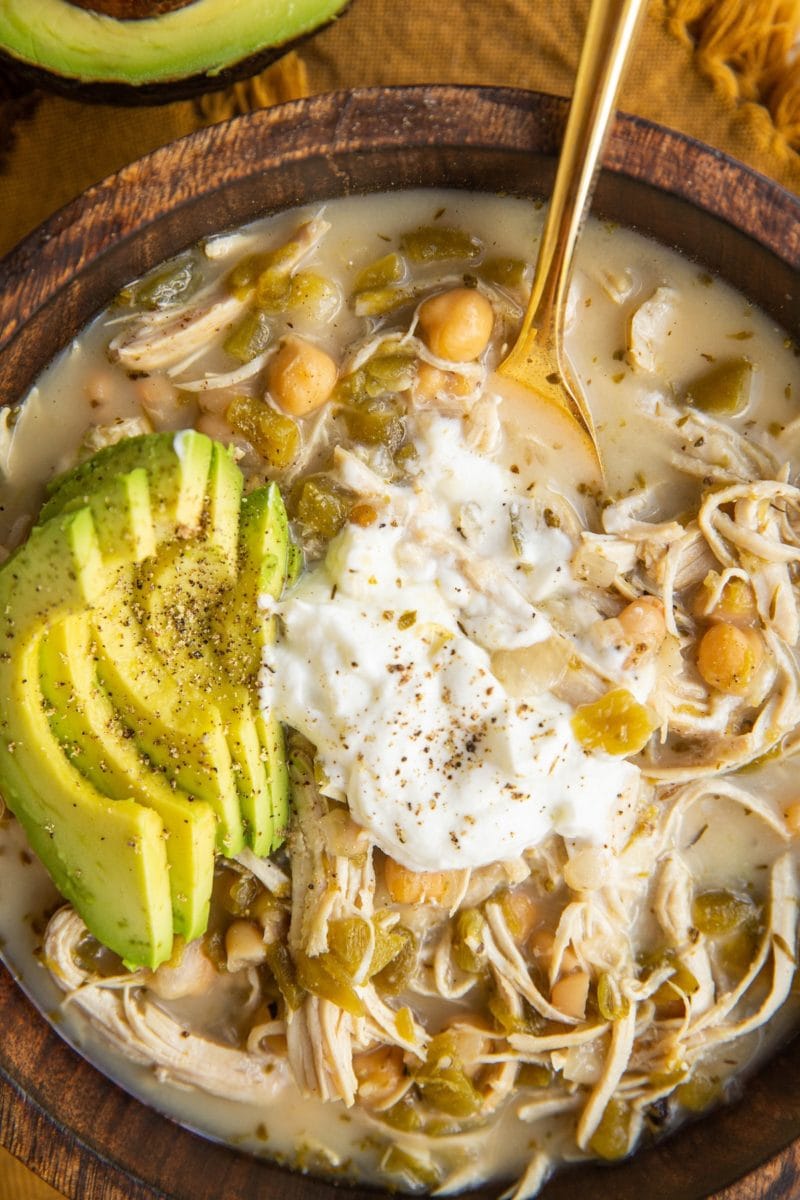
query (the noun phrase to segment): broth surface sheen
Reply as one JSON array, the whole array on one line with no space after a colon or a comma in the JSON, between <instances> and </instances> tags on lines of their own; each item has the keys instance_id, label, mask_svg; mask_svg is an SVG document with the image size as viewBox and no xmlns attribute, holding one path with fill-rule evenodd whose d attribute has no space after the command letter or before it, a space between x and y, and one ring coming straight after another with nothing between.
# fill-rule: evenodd
<instances>
[{"instance_id":1,"label":"broth surface sheen","mask_svg":"<svg viewBox=\"0 0 800 1200\"><path fill-rule=\"evenodd\" d=\"M281 598L261 596L251 624L277 621L257 684L262 708L287 726L295 809L286 843L268 859L218 857L208 934L155 971L126 972L61 901L10 814L0 825L0 932L4 957L38 1006L85 1056L138 1097L196 1131L304 1170L408 1190L467 1189L489 1179L519 1179L509 1196L532 1196L560 1164L593 1156L611 1161L725 1099L794 1026L799 807L792 769L800 711L797 656L800 541L798 354L783 332L724 283L636 233L590 221L583 235L570 303L566 347L594 412L606 489L592 487L574 450L542 444L536 415L501 399L492 376L523 315L542 212L521 199L424 191L330 202L220 235L129 287L56 361L2 426L0 540L10 552L26 538L50 478L124 436L194 428L232 447L247 489L278 481L305 567Z\"/></svg>"}]
</instances>

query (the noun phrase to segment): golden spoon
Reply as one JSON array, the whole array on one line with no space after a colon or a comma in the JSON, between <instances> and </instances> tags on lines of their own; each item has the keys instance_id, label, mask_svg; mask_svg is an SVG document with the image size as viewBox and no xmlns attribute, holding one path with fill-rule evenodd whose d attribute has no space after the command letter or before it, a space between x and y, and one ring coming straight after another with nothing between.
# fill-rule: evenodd
<instances>
[{"instance_id":1,"label":"golden spoon","mask_svg":"<svg viewBox=\"0 0 800 1200\"><path fill-rule=\"evenodd\" d=\"M646 0L592 0L551 200L543 230L530 298L516 343L497 368L499 390L529 428L534 417L537 441L565 451L573 481L592 483L602 482L602 467L590 408L563 352L563 336L568 292L576 244L594 188L597 167L614 110L614 104L626 62ZM525 415L521 410L524 404L533 409Z\"/></svg>"}]
</instances>

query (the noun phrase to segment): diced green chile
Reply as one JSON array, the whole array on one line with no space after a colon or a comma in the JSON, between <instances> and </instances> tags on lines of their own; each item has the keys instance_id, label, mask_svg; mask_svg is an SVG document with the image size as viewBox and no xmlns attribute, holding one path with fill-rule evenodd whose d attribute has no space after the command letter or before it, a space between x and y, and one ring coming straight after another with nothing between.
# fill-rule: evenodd
<instances>
[{"instance_id":1,"label":"diced green chile","mask_svg":"<svg viewBox=\"0 0 800 1200\"><path fill-rule=\"evenodd\" d=\"M306 477L293 488L290 497L290 514L297 522L306 536L315 536L325 540L333 538L345 524L355 500L354 496L329 476L321 474Z\"/></svg>"},{"instance_id":2,"label":"diced green chile","mask_svg":"<svg viewBox=\"0 0 800 1200\"><path fill-rule=\"evenodd\" d=\"M416 365L414 355L396 351L373 356L364 366L365 388L368 395L374 398L382 394L400 392L409 388L414 380Z\"/></svg>"},{"instance_id":3,"label":"diced green chile","mask_svg":"<svg viewBox=\"0 0 800 1200\"><path fill-rule=\"evenodd\" d=\"M224 351L244 364L250 362L267 348L271 339L271 328L268 315L263 310L255 310L246 314L242 320L228 335L223 344Z\"/></svg>"},{"instance_id":4,"label":"diced green chile","mask_svg":"<svg viewBox=\"0 0 800 1200\"><path fill-rule=\"evenodd\" d=\"M523 260L505 257L492 257L487 259L475 270L478 278L487 283L492 283L503 287L518 288L524 283L527 264Z\"/></svg>"},{"instance_id":5,"label":"diced green chile","mask_svg":"<svg viewBox=\"0 0 800 1200\"><path fill-rule=\"evenodd\" d=\"M756 906L750 897L737 894L724 889L714 889L696 894L692 907L693 924L703 933L709 936L728 934L741 927L756 924L758 917Z\"/></svg>"},{"instance_id":6,"label":"diced green chile","mask_svg":"<svg viewBox=\"0 0 800 1200\"><path fill-rule=\"evenodd\" d=\"M483 247L479 239L456 227L435 225L426 225L407 232L400 238L400 248L412 262L425 263L452 260L472 260L481 254Z\"/></svg>"},{"instance_id":7,"label":"diced green chile","mask_svg":"<svg viewBox=\"0 0 800 1200\"><path fill-rule=\"evenodd\" d=\"M391 453L398 449L404 440L405 432L404 420L395 403L385 398L376 398L356 406L343 408L342 414L349 437L366 445L382 445Z\"/></svg>"},{"instance_id":8,"label":"diced green chile","mask_svg":"<svg viewBox=\"0 0 800 1200\"><path fill-rule=\"evenodd\" d=\"M402 939L402 943L386 966L376 972L372 980L380 994L387 996L394 996L403 992L409 985L416 969L418 954L418 944L412 933L403 927L396 926L391 935L396 939Z\"/></svg>"},{"instance_id":9,"label":"diced green chile","mask_svg":"<svg viewBox=\"0 0 800 1200\"><path fill-rule=\"evenodd\" d=\"M193 255L188 255L146 276L139 282L124 289L119 293L118 302L127 305L139 305L151 310L160 310L175 306L191 297L201 284L203 277L199 264Z\"/></svg>"},{"instance_id":10,"label":"diced green chile","mask_svg":"<svg viewBox=\"0 0 800 1200\"><path fill-rule=\"evenodd\" d=\"M476 909L463 909L456 916L452 948L453 959L462 970L471 973L481 973L486 963L486 954L483 944L485 921L481 913Z\"/></svg>"},{"instance_id":11,"label":"diced green chile","mask_svg":"<svg viewBox=\"0 0 800 1200\"><path fill-rule=\"evenodd\" d=\"M433 1038L429 1045L426 1061L415 1075L415 1081L426 1102L439 1111L458 1118L466 1118L479 1112L483 1104L483 1098L466 1074L459 1056L455 1039L450 1033L442 1033Z\"/></svg>"},{"instance_id":12,"label":"diced green chile","mask_svg":"<svg viewBox=\"0 0 800 1200\"><path fill-rule=\"evenodd\" d=\"M418 294L415 288L403 286L388 286L380 288L366 290L357 294L352 302L352 306L357 316L364 316L379 317L395 311L414 300Z\"/></svg>"},{"instance_id":13,"label":"diced green chile","mask_svg":"<svg viewBox=\"0 0 800 1200\"><path fill-rule=\"evenodd\" d=\"M295 421L287 415L278 411L265 401L248 396L234 398L226 412L226 418L232 429L248 441L270 466L277 469L284 469L293 463L300 449L300 431Z\"/></svg>"},{"instance_id":14,"label":"diced green chile","mask_svg":"<svg viewBox=\"0 0 800 1200\"><path fill-rule=\"evenodd\" d=\"M386 287L401 280L405 277L406 269L402 256L396 252L391 252L364 267L356 276L353 287L354 293L358 293Z\"/></svg>"},{"instance_id":15,"label":"diced green chile","mask_svg":"<svg viewBox=\"0 0 800 1200\"><path fill-rule=\"evenodd\" d=\"M298 981L296 969L288 949L284 943L277 941L266 947L266 959L269 967L288 1008L294 1011L298 1009L303 1002L304 990Z\"/></svg>"},{"instance_id":16,"label":"diced green chile","mask_svg":"<svg viewBox=\"0 0 800 1200\"><path fill-rule=\"evenodd\" d=\"M727 415L735 415L743 411L750 400L753 372L752 364L747 359L741 358L716 364L693 380L687 387L685 397L686 402L705 412Z\"/></svg>"}]
</instances>

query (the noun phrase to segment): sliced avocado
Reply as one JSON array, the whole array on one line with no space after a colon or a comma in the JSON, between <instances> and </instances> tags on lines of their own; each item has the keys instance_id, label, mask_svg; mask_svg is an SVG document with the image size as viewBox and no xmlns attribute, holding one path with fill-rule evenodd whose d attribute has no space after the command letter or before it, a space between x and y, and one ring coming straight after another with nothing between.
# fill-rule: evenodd
<instances>
[{"instance_id":1,"label":"sliced avocado","mask_svg":"<svg viewBox=\"0 0 800 1200\"><path fill-rule=\"evenodd\" d=\"M253 492L243 501L241 513L240 560L237 614L251 614L259 611L259 598L263 593L278 598L287 584L293 582L301 566L300 551L291 540L285 508L277 485L271 484ZM280 722L272 716L258 712L258 732L267 771L273 827L272 849L276 849L284 839L290 816L290 782L286 759L285 735ZM265 645L275 638L275 621L262 615L254 630L236 631L235 621L230 623L239 640L240 652L253 656L244 665L251 679L257 681Z\"/></svg>"},{"instance_id":2,"label":"sliced avocado","mask_svg":"<svg viewBox=\"0 0 800 1200\"><path fill-rule=\"evenodd\" d=\"M224 853L232 855L242 848L242 827L222 721L216 708L184 695L152 651L137 622L142 610L139 598L147 588L147 575L137 575L133 562L115 576L114 587L106 592L93 616L101 682L106 687L123 723L133 732L139 749L188 793L210 803L219 819L218 842ZM57 516L86 499L115 532L129 510L120 504L120 479L146 471L154 539L165 554L196 544L185 539L195 531L200 543L214 443L194 430L127 439L108 447L54 482L39 521L46 530Z\"/></svg>"},{"instance_id":3,"label":"sliced avocado","mask_svg":"<svg viewBox=\"0 0 800 1200\"><path fill-rule=\"evenodd\" d=\"M300 551L291 540L286 512L279 488L274 483L251 493L242 504L241 520L238 613L259 612L259 598L263 593L278 598L294 573L299 573ZM289 820L290 802L290 782L287 768L284 731L277 718L259 712L258 725L260 741L267 771L273 823L272 849L276 849L284 839ZM245 665L256 684L265 646L275 638L275 620L262 615L254 631L239 631L240 643L255 659Z\"/></svg>"},{"instance_id":4,"label":"sliced avocado","mask_svg":"<svg viewBox=\"0 0 800 1200\"><path fill-rule=\"evenodd\" d=\"M260 747L250 689L237 682L237 667L217 652L214 617L229 597L235 565L220 548L203 543L195 546L172 548L146 567L141 577L146 581L138 590L142 608L142 626L164 671L174 679L185 703L193 701L200 709L212 704L218 711L225 732L247 842L257 854L269 853L273 831L266 771ZM238 518L233 528L238 531Z\"/></svg>"},{"instance_id":5,"label":"sliced avocado","mask_svg":"<svg viewBox=\"0 0 800 1200\"><path fill-rule=\"evenodd\" d=\"M41 511L38 524L45 524L54 516L75 506L90 505L98 524L102 523L104 510L111 518L119 477L138 470L146 471L155 541L159 544L198 529L204 507L214 444L209 438L192 430L177 433L150 434L124 439L99 451L89 459L53 481L48 488L48 498Z\"/></svg>"},{"instance_id":6,"label":"sliced avocado","mask_svg":"<svg viewBox=\"0 0 800 1200\"><path fill-rule=\"evenodd\" d=\"M222 853L233 857L244 845L243 831L233 770L224 725L216 705L182 689L153 650L137 620L133 579L103 599L103 604L92 613L93 634L98 653L98 675L124 725L131 731L139 750L189 794L208 802L218 818L217 844Z\"/></svg>"},{"instance_id":7,"label":"sliced avocado","mask_svg":"<svg viewBox=\"0 0 800 1200\"><path fill-rule=\"evenodd\" d=\"M0 786L61 891L76 907L94 934L132 963L155 965L171 952L172 928L191 940L206 926L215 847L232 856L247 842L261 855L280 844L288 818L289 793L281 726L258 711L256 688L261 646L273 629L256 617L258 595L282 590L291 546L280 493L274 487L241 502L243 479L227 450L192 431L118 442L58 480L27 543L0 568ZM114 845L119 862L104 858L102 842Z\"/></svg>"},{"instance_id":8,"label":"sliced avocado","mask_svg":"<svg viewBox=\"0 0 800 1200\"><path fill-rule=\"evenodd\" d=\"M92 516L88 507L83 507L45 525L33 527L28 539L3 565L0 575L0 646L6 654L12 651L14 641L56 614L79 611L92 606L109 585L110 574L103 561ZM21 592L26 592L24 605L18 602Z\"/></svg>"},{"instance_id":9,"label":"sliced avocado","mask_svg":"<svg viewBox=\"0 0 800 1200\"><path fill-rule=\"evenodd\" d=\"M36 531L0 572L0 694L0 783L6 803L22 824L30 842L64 896L75 904L92 933L130 963L155 966L170 956L172 948L172 919L163 824L156 814L127 799L115 803L106 799L69 763L53 735L38 682L39 637L42 628L62 614L82 610L94 603L109 583L88 507L61 516Z\"/></svg>"},{"instance_id":10,"label":"sliced avocado","mask_svg":"<svg viewBox=\"0 0 800 1200\"><path fill-rule=\"evenodd\" d=\"M213 447L208 481L204 535L204 542L215 547L224 557L229 566L232 580L236 573L239 536L239 522L244 480L229 451L219 443L214 442Z\"/></svg>"},{"instance_id":11,"label":"sliced avocado","mask_svg":"<svg viewBox=\"0 0 800 1200\"><path fill-rule=\"evenodd\" d=\"M130 964L154 967L171 956L173 941L172 916L164 828L157 814L128 799L113 802L96 791L67 760L51 731L38 683L38 638L35 634L0 671L0 684L9 700L8 717L0 737L0 776L6 801L21 823L32 848L44 864L62 895L76 906L91 933Z\"/></svg>"},{"instance_id":12,"label":"sliced avocado","mask_svg":"<svg viewBox=\"0 0 800 1200\"><path fill-rule=\"evenodd\" d=\"M105 0L5 0L0 7L0 45L17 71L33 78L38 85L90 98L126 103L150 103L173 100L222 87L266 67L294 44L343 12L349 0L235 0L199 0L186 4L123 0L111 4Z\"/></svg>"},{"instance_id":13,"label":"sliced avocado","mask_svg":"<svg viewBox=\"0 0 800 1200\"><path fill-rule=\"evenodd\" d=\"M260 711L257 715L258 734L266 769L269 789L272 825L272 841L270 850L275 850L281 845L286 836L290 815L291 786L287 763L285 735L282 725L274 716L264 716Z\"/></svg>"},{"instance_id":14,"label":"sliced avocado","mask_svg":"<svg viewBox=\"0 0 800 1200\"><path fill-rule=\"evenodd\" d=\"M235 593L227 609L221 614L218 631L219 642L228 663L233 665L237 679L252 686L256 686L264 645L274 639L274 620L259 613L259 596L265 593L279 597L286 583L290 554L294 547L290 537L287 517L280 491L276 484L254 490L241 503L239 547L239 567Z\"/></svg>"},{"instance_id":15,"label":"sliced avocado","mask_svg":"<svg viewBox=\"0 0 800 1200\"><path fill-rule=\"evenodd\" d=\"M167 671L175 678L185 698L196 692L200 705L211 701L217 706L227 735L247 844L258 854L268 854L273 844L274 828L266 769L250 690L241 680L236 658L241 646L228 643L229 654L222 654L218 630L223 629L236 610L230 602L236 595L239 519L243 478L225 448L215 443L210 474L203 540L188 546L179 543L143 570L139 592L146 618L143 624ZM249 618L251 628L255 621L254 609Z\"/></svg>"},{"instance_id":16,"label":"sliced avocado","mask_svg":"<svg viewBox=\"0 0 800 1200\"><path fill-rule=\"evenodd\" d=\"M165 830L174 931L190 942L201 935L206 928L213 880L216 821L210 806L177 790L141 756L121 725L110 701L97 682L88 612L68 616L51 627L41 640L39 669L42 692L51 709L50 724L69 760L98 791L112 799L130 799L158 813Z\"/></svg>"},{"instance_id":17,"label":"sliced avocado","mask_svg":"<svg viewBox=\"0 0 800 1200\"><path fill-rule=\"evenodd\" d=\"M155 533L150 506L150 494L147 471L140 467L126 473L114 475L105 480L103 486L93 490L87 497L86 503L92 515L103 560L109 571L125 563L138 562L153 554L156 548ZM83 506L74 501L70 508Z\"/></svg>"}]
</instances>

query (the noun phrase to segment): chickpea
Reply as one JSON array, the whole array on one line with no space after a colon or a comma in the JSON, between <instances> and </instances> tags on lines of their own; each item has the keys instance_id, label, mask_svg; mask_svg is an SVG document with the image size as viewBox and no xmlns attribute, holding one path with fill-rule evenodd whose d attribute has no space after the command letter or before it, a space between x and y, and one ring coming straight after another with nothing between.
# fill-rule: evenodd
<instances>
[{"instance_id":1,"label":"chickpea","mask_svg":"<svg viewBox=\"0 0 800 1200\"><path fill-rule=\"evenodd\" d=\"M746 694L763 659L763 644L757 632L749 628L742 628L729 622L721 622L711 625L701 637L697 651L697 665L699 673L707 684L726 694L737 695Z\"/></svg>"},{"instance_id":2,"label":"chickpea","mask_svg":"<svg viewBox=\"0 0 800 1200\"><path fill-rule=\"evenodd\" d=\"M518 889L503 894L501 901L501 907L509 929L516 942L526 942L530 936L533 929L540 915L539 909L534 898L528 890Z\"/></svg>"},{"instance_id":3,"label":"chickpea","mask_svg":"<svg viewBox=\"0 0 800 1200\"><path fill-rule=\"evenodd\" d=\"M231 441L236 436L232 428L221 413L206 411L201 414L195 425L196 430L216 440L226 443ZM226 397L227 403L230 403L230 398Z\"/></svg>"},{"instance_id":4,"label":"chickpea","mask_svg":"<svg viewBox=\"0 0 800 1200\"><path fill-rule=\"evenodd\" d=\"M353 1055L353 1069L358 1081L358 1098L368 1107L374 1107L390 1099L402 1082L404 1075L404 1061L402 1048L396 1046L383 1045L375 1049Z\"/></svg>"},{"instance_id":5,"label":"chickpea","mask_svg":"<svg viewBox=\"0 0 800 1200\"><path fill-rule=\"evenodd\" d=\"M490 1038L491 1030L488 1025L483 1028L477 1023L481 1020L478 1018L467 1021L456 1019L446 1026L445 1030L453 1039L456 1052L468 1076L473 1077L482 1066L480 1059L492 1051L492 1043Z\"/></svg>"},{"instance_id":6,"label":"chickpea","mask_svg":"<svg viewBox=\"0 0 800 1200\"><path fill-rule=\"evenodd\" d=\"M705 621L725 621L731 624L742 626L753 625L759 621L755 596L751 585L747 581L735 576L728 579L715 605L709 608L711 597L719 583L719 577L716 572L709 572L694 595L693 610L695 616Z\"/></svg>"},{"instance_id":7,"label":"chickpea","mask_svg":"<svg viewBox=\"0 0 800 1200\"><path fill-rule=\"evenodd\" d=\"M173 382L164 374L153 374L134 381L133 386L142 409L156 431L177 430L190 423L196 410L195 402L186 403Z\"/></svg>"},{"instance_id":8,"label":"chickpea","mask_svg":"<svg viewBox=\"0 0 800 1200\"><path fill-rule=\"evenodd\" d=\"M441 395L465 395L472 391L472 383L456 372L446 372L424 361L420 361L417 368L416 385L415 391L418 398L422 400L432 400Z\"/></svg>"},{"instance_id":9,"label":"chickpea","mask_svg":"<svg viewBox=\"0 0 800 1200\"><path fill-rule=\"evenodd\" d=\"M254 922L243 920L234 920L228 928L225 935L225 943L228 972L235 972L245 967L260 964L266 960L266 949L261 928Z\"/></svg>"},{"instance_id":10,"label":"chickpea","mask_svg":"<svg viewBox=\"0 0 800 1200\"><path fill-rule=\"evenodd\" d=\"M636 655L653 654L659 650L666 636L666 628L663 603L654 597L643 596L626 605L617 618L622 627L626 640L631 644Z\"/></svg>"},{"instance_id":11,"label":"chickpea","mask_svg":"<svg viewBox=\"0 0 800 1200\"><path fill-rule=\"evenodd\" d=\"M477 289L457 288L434 296L424 302L419 308L419 326L423 341L436 356L454 362L466 362L476 359L485 349L488 344L494 324L494 314L490 302Z\"/></svg>"},{"instance_id":12,"label":"chickpea","mask_svg":"<svg viewBox=\"0 0 800 1200\"><path fill-rule=\"evenodd\" d=\"M552 955L555 940L553 935L550 931L543 929L538 929L531 936L528 943L528 951L536 960L545 959L549 960Z\"/></svg>"},{"instance_id":13,"label":"chickpea","mask_svg":"<svg viewBox=\"0 0 800 1200\"><path fill-rule=\"evenodd\" d=\"M387 856L384 865L384 882L391 898L396 903L408 904L423 903L445 905L455 893L456 882L459 873L451 871L429 872L413 872Z\"/></svg>"},{"instance_id":14,"label":"chickpea","mask_svg":"<svg viewBox=\"0 0 800 1200\"><path fill-rule=\"evenodd\" d=\"M787 827L792 835L797 836L800 832L800 802L794 802L787 807L784 814Z\"/></svg>"},{"instance_id":15,"label":"chickpea","mask_svg":"<svg viewBox=\"0 0 800 1200\"><path fill-rule=\"evenodd\" d=\"M590 978L585 971L576 971L571 974L561 977L553 986L551 990L551 1001L554 1006L566 1015L578 1019L584 1019L589 990Z\"/></svg>"},{"instance_id":16,"label":"chickpea","mask_svg":"<svg viewBox=\"0 0 800 1200\"><path fill-rule=\"evenodd\" d=\"M213 984L217 974L214 965L206 954L201 939L186 945L180 945L177 954L157 968L148 979L147 987L162 999L168 1000L177 999L204 994Z\"/></svg>"},{"instance_id":17,"label":"chickpea","mask_svg":"<svg viewBox=\"0 0 800 1200\"><path fill-rule=\"evenodd\" d=\"M277 352L270 361L267 370L267 383L270 394L283 411L293 416L304 416L322 406L329 398L336 383L338 372L335 362L325 351L298 337L291 335L283 339Z\"/></svg>"}]
</instances>

